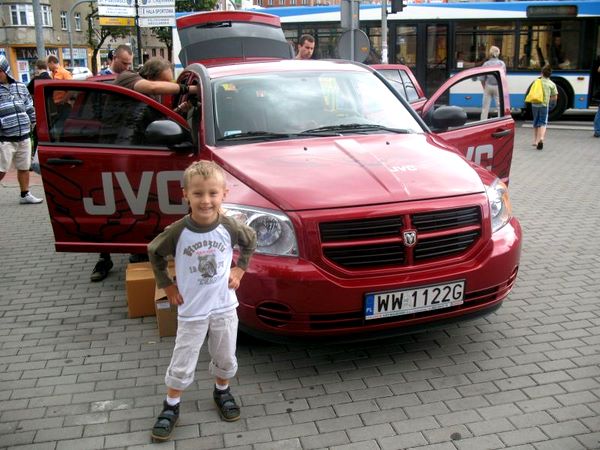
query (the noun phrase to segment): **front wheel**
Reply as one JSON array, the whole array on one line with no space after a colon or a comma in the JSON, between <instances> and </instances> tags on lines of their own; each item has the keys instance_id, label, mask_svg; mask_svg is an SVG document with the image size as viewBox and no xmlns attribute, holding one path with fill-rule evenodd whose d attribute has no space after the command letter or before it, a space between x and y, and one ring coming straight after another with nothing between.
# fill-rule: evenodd
<instances>
[{"instance_id":1,"label":"front wheel","mask_svg":"<svg viewBox=\"0 0 600 450\"><path fill-rule=\"evenodd\" d=\"M555 120L561 117L564 112L567 108L568 101L568 97L566 91L558 84L555 86L557 87L558 95L557 101L553 108L549 109L549 117L548 115L549 120Z\"/></svg>"}]
</instances>

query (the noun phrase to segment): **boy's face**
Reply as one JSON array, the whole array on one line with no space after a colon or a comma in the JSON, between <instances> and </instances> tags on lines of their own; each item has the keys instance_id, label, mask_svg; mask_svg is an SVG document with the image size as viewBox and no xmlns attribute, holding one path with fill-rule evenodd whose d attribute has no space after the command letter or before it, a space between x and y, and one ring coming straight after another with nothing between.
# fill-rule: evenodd
<instances>
[{"instance_id":1,"label":"boy's face","mask_svg":"<svg viewBox=\"0 0 600 450\"><path fill-rule=\"evenodd\" d=\"M201 225L207 225L213 223L217 220L222 203L226 195L225 182L219 177L215 176L207 178L197 174L192 176L187 187L183 189L183 196L190 204L192 220Z\"/></svg>"}]
</instances>

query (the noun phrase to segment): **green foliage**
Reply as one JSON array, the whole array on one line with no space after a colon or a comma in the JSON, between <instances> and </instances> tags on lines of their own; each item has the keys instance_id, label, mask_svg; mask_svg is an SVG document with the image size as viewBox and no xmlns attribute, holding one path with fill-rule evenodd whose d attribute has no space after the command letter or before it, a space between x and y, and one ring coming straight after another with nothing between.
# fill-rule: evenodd
<instances>
[{"instance_id":1,"label":"green foliage","mask_svg":"<svg viewBox=\"0 0 600 450\"><path fill-rule=\"evenodd\" d=\"M204 11L213 10L216 4L217 4L217 0L198 0L194 1L186 0L176 0L176 11L179 12Z\"/></svg>"}]
</instances>

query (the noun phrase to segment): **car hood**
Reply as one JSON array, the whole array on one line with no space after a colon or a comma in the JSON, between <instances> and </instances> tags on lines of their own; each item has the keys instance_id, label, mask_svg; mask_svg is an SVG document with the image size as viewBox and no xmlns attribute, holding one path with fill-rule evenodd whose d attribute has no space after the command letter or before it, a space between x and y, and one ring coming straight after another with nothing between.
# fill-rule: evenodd
<instances>
[{"instance_id":1,"label":"car hood","mask_svg":"<svg viewBox=\"0 0 600 450\"><path fill-rule=\"evenodd\" d=\"M285 211L344 207L439 198L441 193L446 197L482 192L485 187L474 169L458 153L438 147L426 134L390 135L377 134L334 138L328 137L297 140L288 140L221 147L215 150L215 157L225 169L255 191Z\"/></svg>"}]
</instances>

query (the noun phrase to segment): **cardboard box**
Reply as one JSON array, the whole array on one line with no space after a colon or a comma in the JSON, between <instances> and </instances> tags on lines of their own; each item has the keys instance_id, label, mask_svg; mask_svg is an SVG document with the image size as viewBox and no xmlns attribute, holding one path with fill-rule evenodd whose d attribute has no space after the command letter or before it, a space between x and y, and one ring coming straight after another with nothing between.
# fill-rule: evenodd
<instances>
[{"instance_id":1,"label":"cardboard box","mask_svg":"<svg viewBox=\"0 0 600 450\"><path fill-rule=\"evenodd\" d=\"M165 292L157 287L155 291L154 302L159 335L161 337L175 336L177 328L177 307L170 304Z\"/></svg>"},{"instance_id":2,"label":"cardboard box","mask_svg":"<svg viewBox=\"0 0 600 450\"><path fill-rule=\"evenodd\" d=\"M151 266L149 262L143 262L141 263L132 263L128 264L126 272L126 286L128 309L128 317L132 318L148 316L155 316L154 296L156 284Z\"/></svg>"}]
</instances>

